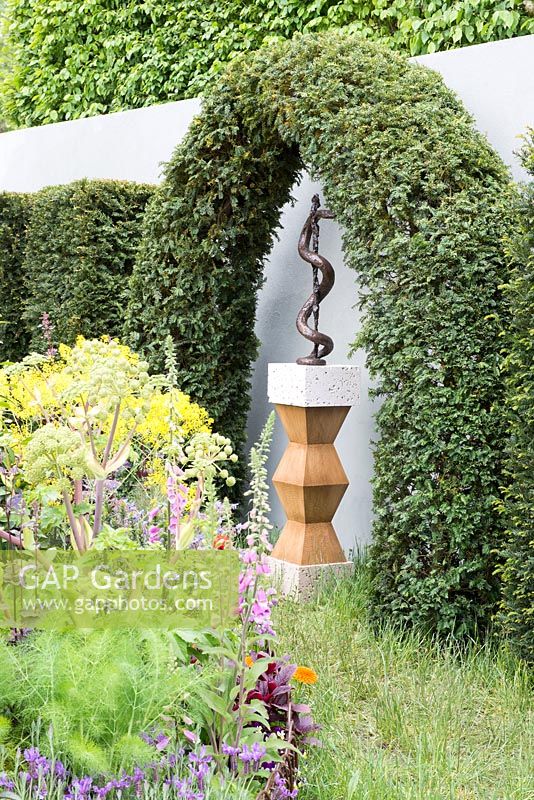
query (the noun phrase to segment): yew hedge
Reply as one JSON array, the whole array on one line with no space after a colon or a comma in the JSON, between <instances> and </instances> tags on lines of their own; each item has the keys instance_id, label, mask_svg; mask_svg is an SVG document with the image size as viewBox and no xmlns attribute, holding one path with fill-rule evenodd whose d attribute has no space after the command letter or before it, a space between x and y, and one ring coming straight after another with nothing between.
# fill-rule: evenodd
<instances>
[{"instance_id":1,"label":"yew hedge","mask_svg":"<svg viewBox=\"0 0 534 800\"><path fill-rule=\"evenodd\" d=\"M503 584L503 597L501 621L515 648L522 657L534 664L534 183L530 182L521 193L519 200L519 223L509 241L508 252L513 266L509 280L504 288L511 307L510 323L506 336L506 355L504 366L507 394L507 407L510 435L507 452L506 470L507 476L504 508L507 527L507 542L504 550L505 560L502 572ZM529 134L523 153L524 164L534 177L534 130Z\"/></svg>"},{"instance_id":2,"label":"yew hedge","mask_svg":"<svg viewBox=\"0 0 534 800\"><path fill-rule=\"evenodd\" d=\"M22 266L24 258L24 250L28 217L30 212L30 197L26 194L0 193L0 362L7 360L16 361L26 355L30 337L29 332L21 319L25 295L25 291Z\"/></svg>"},{"instance_id":3,"label":"yew hedge","mask_svg":"<svg viewBox=\"0 0 534 800\"><path fill-rule=\"evenodd\" d=\"M141 221L147 202L153 191L151 186L119 181L82 180L65 185L45 188L33 196L32 211L28 222L22 268L26 290L23 317L31 333L30 347L39 351L46 349L41 324L43 313L47 312L54 327L54 339L71 345L79 333L90 339L105 334L116 336L121 334L129 290L128 286L142 229Z\"/></svg>"},{"instance_id":4,"label":"yew hedge","mask_svg":"<svg viewBox=\"0 0 534 800\"><path fill-rule=\"evenodd\" d=\"M162 366L161 344L168 333L177 341L181 387L209 409L217 426L239 446L243 442L251 364L258 349L254 331L255 298L281 207L303 165L323 182L326 199L344 230L345 262L359 277L365 321L354 345L367 349L369 367L384 402L376 418L380 436L375 452L374 500L376 517L371 558L376 611L383 616L447 632L471 632L486 622L498 595L493 551L501 545L502 525L495 506L501 482L504 429L498 334L505 315L500 287L507 275L502 240L510 228L509 175L462 105L437 74L410 63L383 47L352 36L331 33L298 37L235 61L205 98L202 111L167 166L165 180L148 208L142 245L134 271L127 324L129 340L159 370Z\"/></svg>"}]
</instances>

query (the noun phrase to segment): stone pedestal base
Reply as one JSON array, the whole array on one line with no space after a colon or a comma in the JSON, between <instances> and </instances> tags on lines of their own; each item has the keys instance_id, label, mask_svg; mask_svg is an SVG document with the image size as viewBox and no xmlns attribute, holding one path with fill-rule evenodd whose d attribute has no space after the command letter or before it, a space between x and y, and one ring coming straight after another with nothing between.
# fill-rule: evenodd
<instances>
[{"instance_id":1,"label":"stone pedestal base","mask_svg":"<svg viewBox=\"0 0 534 800\"><path fill-rule=\"evenodd\" d=\"M311 599L320 584L332 577L339 578L352 575L354 567L353 562L345 562L309 565L301 565L281 560L270 556L268 560L272 571L272 584L282 596L289 597L298 601L305 601Z\"/></svg>"}]
</instances>

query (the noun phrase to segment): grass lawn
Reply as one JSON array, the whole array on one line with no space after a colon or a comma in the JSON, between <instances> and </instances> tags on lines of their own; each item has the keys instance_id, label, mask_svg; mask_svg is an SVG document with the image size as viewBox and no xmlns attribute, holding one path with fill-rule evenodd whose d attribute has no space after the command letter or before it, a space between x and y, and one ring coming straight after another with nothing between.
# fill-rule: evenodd
<instances>
[{"instance_id":1,"label":"grass lawn","mask_svg":"<svg viewBox=\"0 0 534 800\"><path fill-rule=\"evenodd\" d=\"M316 601L300 606L285 600L279 607L278 628L281 634L279 653L290 652L299 663L315 668L319 676L318 683L308 690L316 718L322 725L322 748L315 748L302 763L305 783L300 794L301 799L357 800L534 800L534 709L526 672L501 647L473 647L462 654L451 648L435 645L412 633L403 637L388 628L375 634L366 619L366 581L364 569L359 569L354 580L343 582L322 592Z\"/></svg>"}]
</instances>

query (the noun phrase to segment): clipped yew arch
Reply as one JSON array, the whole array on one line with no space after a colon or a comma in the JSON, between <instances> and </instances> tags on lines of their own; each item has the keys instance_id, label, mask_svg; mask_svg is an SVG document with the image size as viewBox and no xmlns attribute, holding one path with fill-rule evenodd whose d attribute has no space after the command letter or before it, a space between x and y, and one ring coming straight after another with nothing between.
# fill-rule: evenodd
<instances>
[{"instance_id":1,"label":"clipped yew arch","mask_svg":"<svg viewBox=\"0 0 534 800\"><path fill-rule=\"evenodd\" d=\"M160 370L163 365L163 339L170 332L176 343L182 387L211 410L218 427L242 445L249 400L249 375L257 350L254 326L256 295L284 202L304 165L323 184L325 199L343 228L345 262L361 284L365 322L354 343L368 352L368 365L385 400L376 418L381 438L375 449L375 520L372 566L376 607L383 615L447 631L471 631L486 620L495 600L493 549L499 544L500 530L494 503L499 490L502 434L501 383L498 373L498 337L503 311L499 287L505 275L502 240L509 227L507 208L508 173L458 100L437 75L381 47L340 33L298 37L235 61L204 100L201 113L167 165L164 182L147 211L144 240L134 274L127 323L128 338Z\"/></svg>"}]
</instances>

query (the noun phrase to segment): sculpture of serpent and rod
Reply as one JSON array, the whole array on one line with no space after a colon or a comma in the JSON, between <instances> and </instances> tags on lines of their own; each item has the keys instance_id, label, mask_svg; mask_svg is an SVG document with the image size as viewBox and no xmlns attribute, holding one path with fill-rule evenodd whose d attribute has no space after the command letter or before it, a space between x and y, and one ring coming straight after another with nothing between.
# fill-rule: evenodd
<instances>
[{"instance_id":1,"label":"sculpture of serpent and rod","mask_svg":"<svg viewBox=\"0 0 534 800\"><path fill-rule=\"evenodd\" d=\"M334 284L335 278L334 270L329 261L318 253L319 241L319 219L333 219L334 215L329 209L321 209L319 195L315 194L312 199L311 209L300 235L298 246L298 251L301 258L312 266L313 272L313 291L299 312L296 322L297 329L301 335L313 343L313 349L309 356L297 359L297 363L301 365L322 366L326 364L325 357L332 352L334 344L331 338L318 330L319 318L319 305L331 290ZM308 323L313 314L314 328L310 327ZM322 274L322 279L319 283L319 269Z\"/></svg>"}]
</instances>

